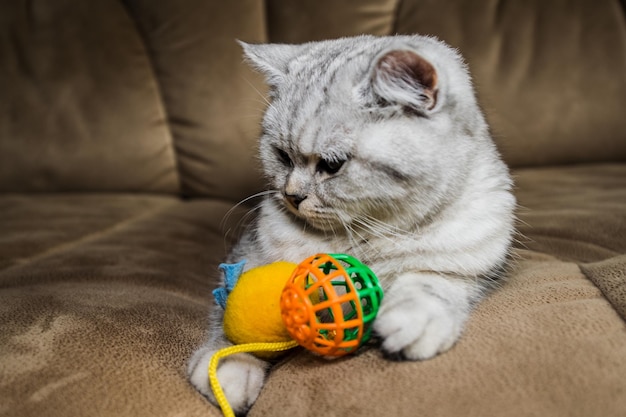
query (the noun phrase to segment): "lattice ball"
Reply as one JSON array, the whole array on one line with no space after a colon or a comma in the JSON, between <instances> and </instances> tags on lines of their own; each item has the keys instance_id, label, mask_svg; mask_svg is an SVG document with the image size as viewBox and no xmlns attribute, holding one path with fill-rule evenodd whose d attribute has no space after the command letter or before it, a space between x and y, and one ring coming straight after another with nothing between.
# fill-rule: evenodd
<instances>
[{"instance_id":1,"label":"lattice ball","mask_svg":"<svg viewBox=\"0 0 626 417\"><path fill-rule=\"evenodd\" d=\"M353 352L370 338L372 325L383 297L383 292L376 276L368 267L353 257L342 254L318 254L307 259L299 264L289 280L282 293L280 302L282 319L291 337L307 349L325 356L341 356Z\"/></svg>"}]
</instances>

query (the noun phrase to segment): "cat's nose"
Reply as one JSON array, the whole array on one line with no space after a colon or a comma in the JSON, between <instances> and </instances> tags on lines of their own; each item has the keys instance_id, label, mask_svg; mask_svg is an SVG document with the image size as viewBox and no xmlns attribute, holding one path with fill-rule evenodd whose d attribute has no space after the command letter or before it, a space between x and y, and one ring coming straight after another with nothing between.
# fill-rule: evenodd
<instances>
[{"instance_id":1,"label":"cat's nose","mask_svg":"<svg viewBox=\"0 0 626 417\"><path fill-rule=\"evenodd\" d=\"M296 210L298 209L300 204L306 199L306 196L287 194L286 193L285 197L289 204L293 206Z\"/></svg>"}]
</instances>

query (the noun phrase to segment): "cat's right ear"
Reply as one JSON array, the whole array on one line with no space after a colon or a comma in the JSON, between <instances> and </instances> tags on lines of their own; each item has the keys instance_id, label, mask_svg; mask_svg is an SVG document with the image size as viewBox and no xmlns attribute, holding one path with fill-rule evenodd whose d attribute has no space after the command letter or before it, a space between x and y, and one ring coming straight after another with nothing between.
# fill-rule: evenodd
<instances>
[{"instance_id":1,"label":"cat's right ear","mask_svg":"<svg viewBox=\"0 0 626 417\"><path fill-rule=\"evenodd\" d=\"M433 110L438 103L438 92L439 84L437 72L432 64L420 55L409 49L392 49L382 53L375 61L371 78L371 85L374 93L380 102L389 104L398 105L425 115Z\"/></svg>"},{"instance_id":2,"label":"cat's right ear","mask_svg":"<svg viewBox=\"0 0 626 417\"><path fill-rule=\"evenodd\" d=\"M249 63L262 74L266 76L267 81L271 86L275 86L280 83L288 72L288 64L299 52L299 45L279 44L251 44L240 41L237 42L242 46L246 58Z\"/></svg>"}]
</instances>

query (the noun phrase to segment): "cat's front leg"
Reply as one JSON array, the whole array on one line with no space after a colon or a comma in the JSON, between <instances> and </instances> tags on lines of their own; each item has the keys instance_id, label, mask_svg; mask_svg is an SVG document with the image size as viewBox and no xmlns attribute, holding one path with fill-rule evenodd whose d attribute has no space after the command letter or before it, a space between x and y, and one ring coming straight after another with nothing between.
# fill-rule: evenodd
<instances>
[{"instance_id":1,"label":"cat's front leg","mask_svg":"<svg viewBox=\"0 0 626 417\"><path fill-rule=\"evenodd\" d=\"M220 360L217 371L217 377L227 399L234 412L239 415L246 412L254 403L264 385L266 372L270 365L265 361L247 353L241 353L226 357ZM214 354L219 350L232 345L223 334L222 325L215 324L210 329L211 335L207 342L196 350L188 362L188 372L189 380L195 388L213 403L218 405L209 383L208 372L209 363ZM221 323L221 318L216 318L213 323Z\"/></svg>"},{"instance_id":2,"label":"cat's front leg","mask_svg":"<svg viewBox=\"0 0 626 417\"><path fill-rule=\"evenodd\" d=\"M480 291L473 282L446 277L433 273L406 273L399 276L386 291L384 299L374 325L374 331L383 338L382 349L391 358L414 360L428 359L451 348L460 336L471 309L472 299L476 299Z\"/></svg>"}]
</instances>

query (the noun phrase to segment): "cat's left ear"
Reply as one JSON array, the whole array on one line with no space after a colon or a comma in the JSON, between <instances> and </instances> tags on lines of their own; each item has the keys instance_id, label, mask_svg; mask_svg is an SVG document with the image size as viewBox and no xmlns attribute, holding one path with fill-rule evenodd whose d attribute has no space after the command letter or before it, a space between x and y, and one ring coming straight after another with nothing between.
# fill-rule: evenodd
<instances>
[{"instance_id":1,"label":"cat's left ear","mask_svg":"<svg viewBox=\"0 0 626 417\"><path fill-rule=\"evenodd\" d=\"M266 76L268 84L275 86L282 81L287 72L288 63L298 54L300 45L280 44L251 44L240 41L237 42L242 46L246 58L251 63L253 67Z\"/></svg>"},{"instance_id":2,"label":"cat's left ear","mask_svg":"<svg viewBox=\"0 0 626 417\"><path fill-rule=\"evenodd\" d=\"M371 80L371 85L374 93L382 103L399 105L422 114L427 114L435 108L438 102L438 74L433 65L427 60L412 50L404 49L397 49L384 52L375 60Z\"/></svg>"}]
</instances>

